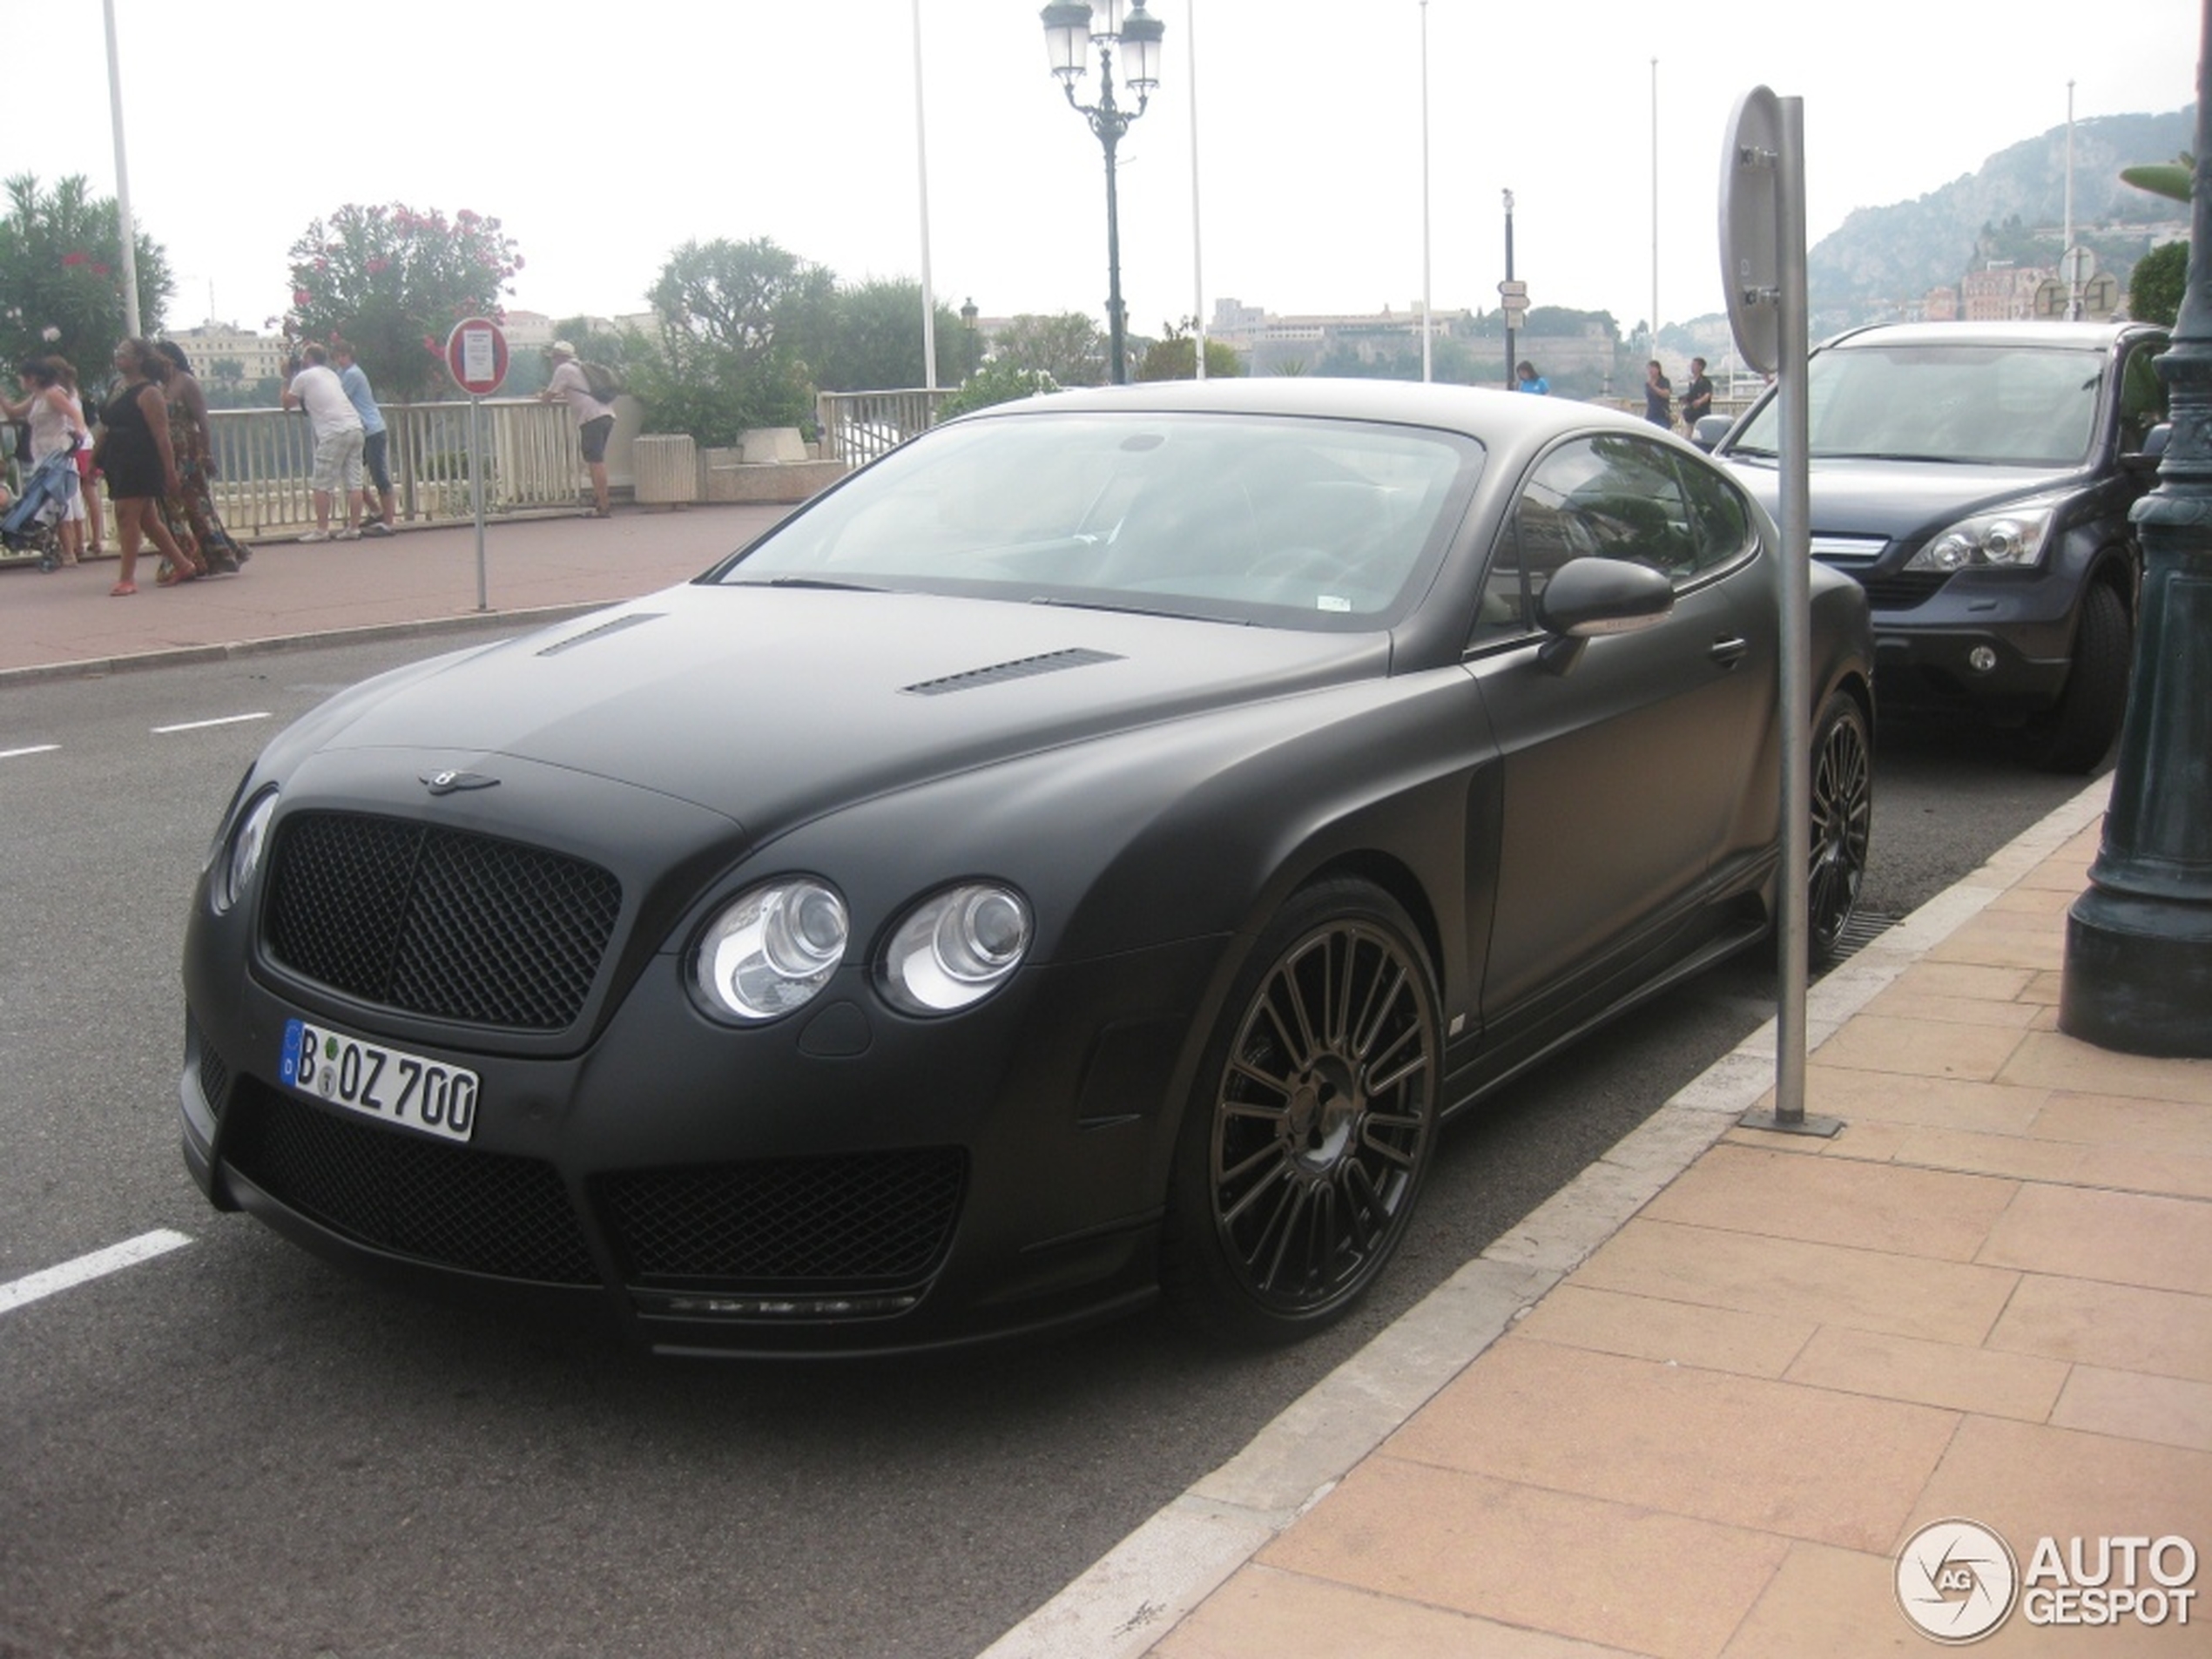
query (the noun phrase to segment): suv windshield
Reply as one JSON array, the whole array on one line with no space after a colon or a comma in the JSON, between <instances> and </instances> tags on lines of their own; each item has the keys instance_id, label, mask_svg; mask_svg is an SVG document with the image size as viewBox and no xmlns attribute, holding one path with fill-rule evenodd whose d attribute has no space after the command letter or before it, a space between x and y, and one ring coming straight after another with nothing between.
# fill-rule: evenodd
<instances>
[{"instance_id":1,"label":"suv windshield","mask_svg":"<svg viewBox=\"0 0 2212 1659\"><path fill-rule=\"evenodd\" d=\"M1814 353L1808 368L1810 454L1814 459L1860 457L2050 468L2080 465L2089 455L2094 432L2099 385L2107 359L2098 352L2026 344L1844 345ZM1778 448L1778 399L1769 398L1729 450L1773 455Z\"/></svg>"},{"instance_id":2,"label":"suv windshield","mask_svg":"<svg viewBox=\"0 0 2212 1659\"><path fill-rule=\"evenodd\" d=\"M1472 440L1439 431L1316 419L1131 412L983 417L925 433L770 533L719 573L720 582L867 587L1151 611L1325 631L1387 625L1418 597L1480 470L1482 452Z\"/></svg>"}]
</instances>

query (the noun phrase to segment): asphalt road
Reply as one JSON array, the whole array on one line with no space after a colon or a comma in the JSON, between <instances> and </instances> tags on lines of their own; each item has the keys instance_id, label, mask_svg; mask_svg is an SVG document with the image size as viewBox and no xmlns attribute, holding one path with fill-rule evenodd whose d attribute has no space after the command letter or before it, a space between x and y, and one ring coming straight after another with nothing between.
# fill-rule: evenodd
<instances>
[{"instance_id":1,"label":"asphalt road","mask_svg":"<svg viewBox=\"0 0 2212 1659\"><path fill-rule=\"evenodd\" d=\"M8 838L0 995L0 1286L163 1228L190 1241L141 1264L0 1312L0 1659L162 1655L391 1656L971 1656L1062 1585L1734 1044L1771 1011L1771 976L1755 961L1732 965L1649 1007L1517 1087L1447 1136L1409 1245L1371 1303L1340 1329L1291 1352L1256 1356L1210 1350L1145 1317L1049 1344L927 1362L792 1366L666 1363L369 1290L199 1198L175 1150L182 910L216 817L251 754L288 718L375 668L426 653L404 641L12 689L0 701L0 825ZM1901 916L2080 787L2018 768L1978 733L1941 742L1883 731L1869 910Z\"/></svg>"}]
</instances>

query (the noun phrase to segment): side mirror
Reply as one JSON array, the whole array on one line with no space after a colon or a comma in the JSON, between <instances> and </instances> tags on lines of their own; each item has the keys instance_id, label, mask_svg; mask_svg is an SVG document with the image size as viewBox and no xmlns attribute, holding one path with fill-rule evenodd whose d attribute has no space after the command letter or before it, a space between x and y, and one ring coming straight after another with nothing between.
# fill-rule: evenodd
<instances>
[{"instance_id":1,"label":"side mirror","mask_svg":"<svg viewBox=\"0 0 2212 1659\"><path fill-rule=\"evenodd\" d=\"M2160 465L2170 441L2171 427L2169 422L2161 421L2150 428L2140 449L2121 455L2121 463L2123 469L2133 471L2155 472Z\"/></svg>"},{"instance_id":2,"label":"side mirror","mask_svg":"<svg viewBox=\"0 0 2212 1659\"><path fill-rule=\"evenodd\" d=\"M1733 425L1733 418L1726 415L1709 415L1699 419L1695 424L1689 439L1696 448L1710 454Z\"/></svg>"},{"instance_id":3,"label":"side mirror","mask_svg":"<svg viewBox=\"0 0 2212 1659\"><path fill-rule=\"evenodd\" d=\"M1573 670L1589 637L1637 631L1658 622L1671 613L1674 594L1671 579L1649 566L1629 561L1599 557L1581 557L1568 562L1550 578L1536 602L1536 621L1551 637L1539 649L1539 660L1551 671L1562 677Z\"/></svg>"}]
</instances>

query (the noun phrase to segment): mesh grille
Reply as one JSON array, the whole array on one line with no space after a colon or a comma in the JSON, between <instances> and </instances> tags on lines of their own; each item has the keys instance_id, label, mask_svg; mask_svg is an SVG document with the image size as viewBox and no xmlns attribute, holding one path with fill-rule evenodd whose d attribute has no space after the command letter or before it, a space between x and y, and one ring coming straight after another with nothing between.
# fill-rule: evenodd
<instances>
[{"instance_id":1,"label":"mesh grille","mask_svg":"<svg viewBox=\"0 0 2212 1659\"><path fill-rule=\"evenodd\" d=\"M1860 578L1871 608L1885 610L1910 610L1927 601L1948 582L1948 573L1935 571L1902 572L1885 577Z\"/></svg>"},{"instance_id":2,"label":"mesh grille","mask_svg":"<svg viewBox=\"0 0 2212 1659\"><path fill-rule=\"evenodd\" d=\"M786 1160L685 1170L623 1173L600 1180L600 1202L628 1271L646 1278L711 1279L733 1286L817 1289L918 1280L935 1269L949 1243L964 1187L965 1156L954 1148L814 1160Z\"/></svg>"},{"instance_id":3,"label":"mesh grille","mask_svg":"<svg viewBox=\"0 0 2212 1659\"><path fill-rule=\"evenodd\" d=\"M219 1122L222 1115L231 1075L229 1067L219 1054L207 1042L204 1033L187 1012L187 1055L195 1055L199 1085L211 1113Z\"/></svg>"},{"instance_id":4,"label":"mesh grille","mask_svg":"<svg viewBox=\"0 0 2212 1659\"><path fill-rule=\"evenodd\" d=\"M482 1025L541 1030L562 1029L577 1018L620 910L620 886L612 873L590 863L496 839L385 818L340 813L303 813L287 823L274 853L266 934L270 952L285 968L353 996L413 1014Z\"/></svg>"},{"instance_id":5,"label":"mesh grille","mask_svg":"<svg viewBox=\"0 0 2212 1659\"><path fill-rule=\"evenodd\" d=\"M224 1156L243 1176L287 1207L368 1244L432 1263L513 1279L572 1285L600 1283L566 1190L552 1166L536 1160L474 1150L347 1118L291 1097L248 1076L239 1084Z\"/></svg>"}]
</instances>

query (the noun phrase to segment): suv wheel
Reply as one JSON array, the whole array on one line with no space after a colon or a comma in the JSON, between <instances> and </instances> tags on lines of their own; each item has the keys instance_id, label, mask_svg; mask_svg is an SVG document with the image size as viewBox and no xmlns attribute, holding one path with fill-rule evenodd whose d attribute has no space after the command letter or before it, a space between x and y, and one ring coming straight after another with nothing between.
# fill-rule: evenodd
<instances>
[{"instance_id":1,"label":"suv wheel","mask_svg":"<svg viewBox=\"0 0 2212 1659\"><path fill-rule=\"evenodd\" d=\"M2120 731L2128 698L2133 627L2124 603L2114 587L2100 581L2087 590L2076 632L2068 677L2052 711L2032 721L2027 729L2035 765L2052 772L2087 773L2104 758Z\"/></svg>"}]
</instances>

